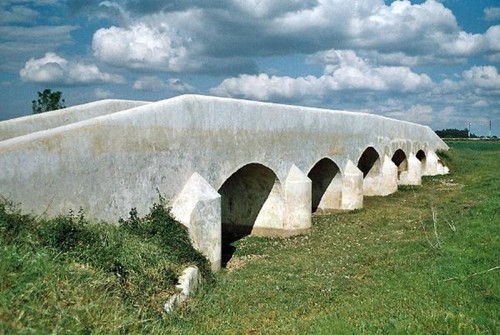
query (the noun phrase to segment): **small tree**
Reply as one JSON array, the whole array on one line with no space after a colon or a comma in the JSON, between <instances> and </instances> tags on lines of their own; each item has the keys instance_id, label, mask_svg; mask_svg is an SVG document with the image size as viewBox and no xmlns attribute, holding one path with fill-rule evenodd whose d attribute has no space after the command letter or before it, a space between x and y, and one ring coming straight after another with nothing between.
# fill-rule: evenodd
<instances>
[{"instance_id":1,"label":"small tree","mask_svg":"<svg viewBox=\"0 0 500 335\"><path fill-rule=\"evenodd\" d=\"M38 99L32 101L32 108L33 114L36 114L60 109L65 108L65 100L61 98L63 93L59 91L52 92L51 89L46 89L42 92L38 92Z\"/></svg>"}]
</instances>

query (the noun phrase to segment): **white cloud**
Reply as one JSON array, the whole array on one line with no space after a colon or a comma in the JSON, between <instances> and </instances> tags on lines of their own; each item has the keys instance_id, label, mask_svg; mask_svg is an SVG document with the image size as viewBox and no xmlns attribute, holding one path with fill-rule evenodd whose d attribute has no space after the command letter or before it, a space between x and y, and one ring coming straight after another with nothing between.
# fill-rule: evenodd
<instances>
[{"instance_id":1,"label":"white cloud","mask_svg":"<svg viewBox=\"0 0 500 335\"><path fill-rule=\"evenodd\" d=\"M484 37L487 47L487 51L500 51L500 25L490 27L486 32Z\"/></svg>"},{"instance_id":2,"label":"white cloud","mask_svg":"<svg viewBox=\"0 0 500 335\"><path fill-rule=\"evenodd\" d=\"M263 100L270 100L274 98L281 98L288 99L302 97L313 97L320 98L329 92L354 90L369 91L398 92L414 92L432 87L433 81L425 74L419 74L412 72L410 68L400 66L396 67L382 66L376 66L365 61L350 50L339 51L331 50L317 54L310 58L323 64L325 69L324 73L321 77L310 76L294 78L288 77L270 76L266 74L252 75L241 75L237 78L230 78L225 80L218 86L210 90L213 94L225 96L238 96Z\"/></svg>"},{"instance_id":3,"label":"white cloud","mask_svg":"<svg viewBox=\"0 0 500 335\"><path fill-rule=\"evenodd\" d=\"M492 66L473 66L472 68L463 72L463 76L466 81L476 87L488 90L500 90L500 75L496 67Z\"/></svg>"},{"instance_id":4,"label":"white cloud","mask_svg":"<svg viewBox=\"0 0 500 335\"><path fill-rule=\"evenodd\" d=\"M145 3L142 11L134 1L103 1L100 8L119 11L121 25L100 29L94 33L92 46L95 56L106 63L119 67L143 70L156 70L170 72L196 71L215 72L223 70L218 64L227 60L266 55L309 54L332 48L356 50L357 54L376 59L380 65L399 66L410 66L441 63L466 63L467 57L486 53L491 60L497 57L493 54L499 39L495 31L483 34L471 34L462 30L452 12L439 1L428 0L420 4L413 4L408 0L395 1L388 5L382 0L306 0L275 0L232 0L208 5L202 2L192 2L175 4ZM247 74L252 69L247 65Z\"/></svg>"},{"instance_id":5,"label":"white cloud","mask_svg":"<svg viewBox=\"0 0 500 335\"><path fill-rule=\"evenodd\" d=\"M456 38L446 42L442 46L442 50L447 54L451 55L464 56L468 56L476 54L483 50L485 48L484 41L484 36L480 34L471 34L461 31Z\"/></svg>"},{"instance_id":6,"label":"white cloud","mask_svg":"<svg viewBox=\"0 0 500 335\"><path fill-rule=\"evenodd\" d=\"M294 97L300 98L311 95L322 96L325 87L321 87L319 80L315 77L296 78L273 76L269 77L267 74L261 74L257 75L241 75L237 78L230 78L226 79L218 86L211 89L210 93L221 96L230 96L261 100L270 100L280 98L290 99Z\"/></svg>"},{"instance_id":7,"label":"white cloud","mask_svg":"<svg viewBox=\"0 0 500 335\"><path fill-rule=\"evenodd\" d=\"M175 31L171 29L165 24L155 27L150 27L143 23L139 23L126 28L112 27L107 29L103 28L98 30L93 36L92 47L96 57L105 62L116 66L135 69L152 69L177 72L188 69L194 65L190 61L187 47L188 41L181 38Z\"/></svg>"},{"instance_id":8,"label":"white cloud","mask_svg":"<svg viewBox=\"0 0 500 335\"><path fill-rule=\"evenodd\" d=\"M54 53L46 53L44 57L38 59L32 58L26 62L24 67L19 73L22 80L31 82L46 83L71 84L87 84L100 82L113 83L124 83L124 79L120 76L102 72L99 69L96 65L76 62L71 62L62 57Z\"/></svg>"},{"instance_id":9,"label":"white cloud","mask_svg":"<svg viewBox=\"0 0 500 335\"><path fill-rule=\"evenodd\" d=\"M500 19L500 7L488 7L490 8L485 8L484 11L485 19L490 21L491 20L496 20Z\"/></svg>"}]
</instances>

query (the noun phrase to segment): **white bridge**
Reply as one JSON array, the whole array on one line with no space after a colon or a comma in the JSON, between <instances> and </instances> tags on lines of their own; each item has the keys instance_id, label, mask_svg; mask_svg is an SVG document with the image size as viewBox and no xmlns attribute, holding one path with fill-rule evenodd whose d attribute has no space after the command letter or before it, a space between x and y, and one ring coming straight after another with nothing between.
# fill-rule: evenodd
<instances>
[{"instance_id":1,"label":"white bridge","mask_svg":"<svg viewBox=\"0 0 500 335\"><path fill-rule=\"evenodd\" d=\"M363 196L384 196L397 191L398 185L420 185L422 175L446 174L448 169L440 163L435 151L449 149L429 127L373 115L195 95L187 95L157 102L105 100L46 113L0 122L0 196L21 204L22 209L38 214L53 216L82 208L90 219L114 221L127 215L134 206L140 214L145 214L153 202L158 200L158 192L170 201L172 212L189 230L193 243L211 262L214 271L220 267L222 234L238 232L266 235L290 235L307 231L311 224L311 212L318 211L349 210L363 207Z\"/></svg>"}]
</instances>

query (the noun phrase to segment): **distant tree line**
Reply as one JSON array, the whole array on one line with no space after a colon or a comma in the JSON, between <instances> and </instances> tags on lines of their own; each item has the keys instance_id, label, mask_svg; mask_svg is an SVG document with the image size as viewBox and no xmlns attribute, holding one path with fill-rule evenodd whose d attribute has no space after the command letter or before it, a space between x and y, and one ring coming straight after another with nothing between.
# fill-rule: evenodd
<instances>
[{"instance_id":1,"label":"distant tree line","mask_svg":"<svg viewBox=\"0 0 500 335\"><path fill-rule=\"evenodd\" d=\"M456 129L452 128L454 129L450 129L436 130L435 133L441 138L469 138L468 129L466 128L462 130ZM470 137L471 138L477 138L478 136L472 133L471 132Z\"/></svg>"}]
</instances>

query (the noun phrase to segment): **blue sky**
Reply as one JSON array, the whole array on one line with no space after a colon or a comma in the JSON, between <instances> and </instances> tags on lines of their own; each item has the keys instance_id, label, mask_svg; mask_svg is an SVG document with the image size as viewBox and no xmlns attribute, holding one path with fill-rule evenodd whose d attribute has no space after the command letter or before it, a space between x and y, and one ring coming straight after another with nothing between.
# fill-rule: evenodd
<instances>
[{"instance_id":1,"label":"blue sky","mask_svg":"<svg viewBox=\"0 0 500 335\"><path fill-rule=\"evenodd\" d=\"M300 105L366 112L429 125L434 129L467 127L470 121L472 133L487 135L490 119L494 135L500 135L500 2L496 0L391 1L387 0L174 0L0 0L0 120L31 114L31 103L37 92L47 88L62 91L68 106L108 98L140 100L159 100L187 93L205 94Z\"/></svg>"}]
</instances>

